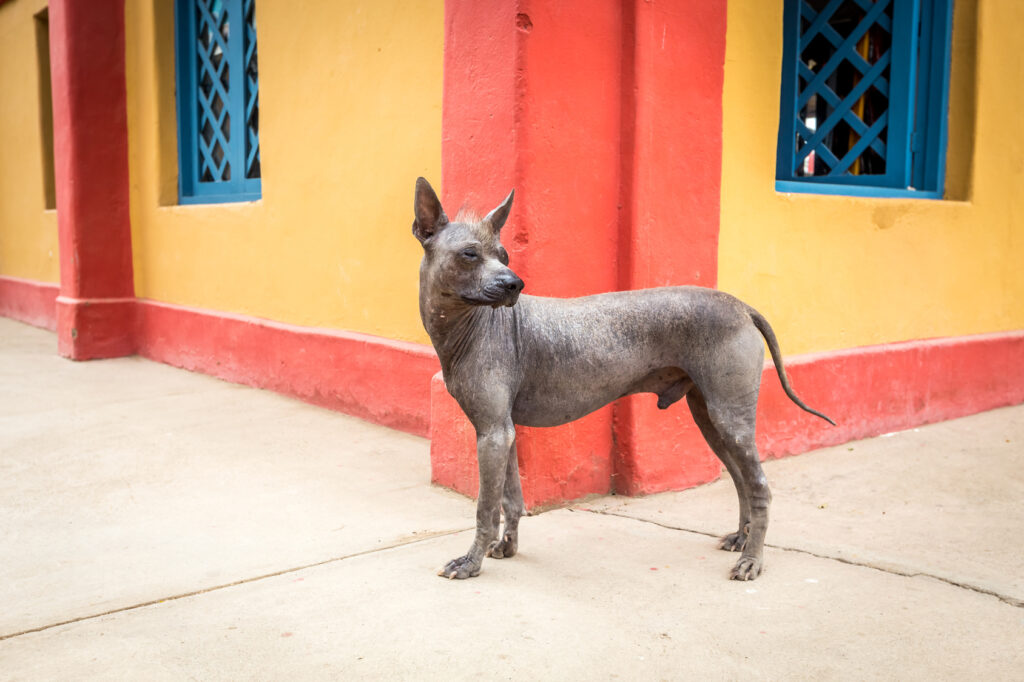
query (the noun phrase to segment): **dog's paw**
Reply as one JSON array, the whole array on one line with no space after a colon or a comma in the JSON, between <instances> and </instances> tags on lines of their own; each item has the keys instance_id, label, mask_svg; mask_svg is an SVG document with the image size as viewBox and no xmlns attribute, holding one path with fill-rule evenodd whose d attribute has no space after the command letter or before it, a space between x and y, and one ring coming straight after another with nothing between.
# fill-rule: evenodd
<instances>
[{"instance_id":1,"label":"dog's paw","mask_svg":"<svg viewBox=\"0 0 1024 682\"><path fill-rule=\"evenodd\" d=\"M725 536L721 541L719 546L722 550L735 552L743 550L747 540L747 534L737 532Z\"/></svg>"},{"instance_id":2,"label":"dog's paw","mask_svg":"<svg viewBox=\"0 0 1024 682\"><path fill-rule=\"evenodd\" d=\"M762 561L760 558L748 556L742 556L730 573L730 579L734 580L747 581L756 579L762 573L763 567Z\"/></svg>"},{"instance_id":3,"label":"dog's paw","mask_svg":"<svg viewBox=\"0 0 1024 682\"><path fill-rule=\"evenodd\" d=\"M449 579L464 579L477 576L480 573L482 561L474 561L467 555L453 560L447 563L436 575Z\"/></svg>"},{"instance_id":4,"label":"dog's paw","mask_svg":"<svg viewBox=\"0 0 1024 682\"><path fill-rule=\"evenodd\" d=\"M505 533L503 537L500 541L496 541L491 544L488 550L488 556L498 559L509 558L515 555L517 551L517 538L515 533Z\"/></svg>"},{"instance_id":5,"label":"dog's paw","mask_svg":"<svg viewBox=\"0 0 1024 682\"><path fill-rule=\"evenodd\" d=\"M730 534L722 538L719 547L726 551L741 551L745 548L747 540L749 536L750 528L750 524L746 523L735 533Z\"/></svg>"}]
</instances>

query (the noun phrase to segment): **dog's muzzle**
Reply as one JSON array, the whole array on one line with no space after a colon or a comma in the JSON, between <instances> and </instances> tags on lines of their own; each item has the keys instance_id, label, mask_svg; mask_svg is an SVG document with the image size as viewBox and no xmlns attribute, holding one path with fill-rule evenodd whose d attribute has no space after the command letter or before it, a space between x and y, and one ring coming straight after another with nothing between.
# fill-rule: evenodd
<instances>
[{"instance_id":1,"label":"dog's muzzle","mask_svg":"<svg viewBox=\"0 0 1024 682\"><path fill-rule=\"evenodd\" d=\"M495 308L502 306L513 307L517 302L519 296L525 285L523 281L513 273L509 273L493 280L484 287L480 297L467 298L468 302L484 305L490 305Z\"/></svg>"}]
</instances>

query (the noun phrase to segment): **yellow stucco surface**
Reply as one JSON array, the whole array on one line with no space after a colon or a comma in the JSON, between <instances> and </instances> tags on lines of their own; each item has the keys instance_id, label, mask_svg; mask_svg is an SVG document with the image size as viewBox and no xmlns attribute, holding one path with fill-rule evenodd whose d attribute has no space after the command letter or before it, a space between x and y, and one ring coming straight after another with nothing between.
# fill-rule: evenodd
<instances>
[{"instance_id":1,"label":"yellow stucco surface","mask_svg":"<svg viewBox=\"0 0 1024 682\"><path fill-rule=\"evenodd\" d=\"M126 0L127 81L132 232L137 296L171 303L256 316L301 325L352 330L406 340L427 341L417 314L417 280L421 248L410 233L413 186L417 175L440 179L443 18L443 0L309 1L257 0L262 198L252 203L176 206L177 165L172 3L161 0Z\"/></svg>"},{"instance_id":2,"label":"yellow stucco surface","mask_svg":"<svg viewBox=\"0 0 1024 682\"><path fill-rule=\"evenodd\" d=\"M44 153L53 153L44 146L40 110L49 103L41 92L36 15L47 7L45 0L19 0L0 4L0 275L53 283L59 282L59 262L56 211L46 209L46 192L44 188Z\"/></svg>"},{"instance_id":3,"label":"yellow stucco surface","mask_svg":"<svg viewBox=\"0 0 1024 682\"><path fill-rule=\"evenodd\" d=\"M882 199L777 193L774 188L782 43L782 3L757 0L729 0L725 67L719 287L740 296L763 312L772 323L787 355L914 339L1024 329L1024 131L1019 124L1024 105L1024 57L1016 46L1024 26L1024 3L1016 0L957 1L954 23L946 200Z\"/></svg>"}]
</instances>

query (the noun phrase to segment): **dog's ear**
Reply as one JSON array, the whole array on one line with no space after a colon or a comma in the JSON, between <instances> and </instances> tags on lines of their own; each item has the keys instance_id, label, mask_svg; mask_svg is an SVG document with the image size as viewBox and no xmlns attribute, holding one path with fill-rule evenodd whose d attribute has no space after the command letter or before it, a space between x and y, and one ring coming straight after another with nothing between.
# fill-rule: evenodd
<instances>
[{"instance_id":1,"label":"dog's ear","mask_svg":"<svg viewBox=\"0 0 1024 682\"><path fill-rule=\"evenodd\" d=\"M514 188L506 198L503 203L489 213L488 213L483 222L488 223L496 233L500 231L507 219L511 208L514 196Z\"/></svg>"},{"instance_id":2,"label":"dog's ear","mask_svg":"<svg viewBox=\"0 0 1024 682\"><path fill-rule=\"evenodd\" d=\"M426 179L419 177L416 182L414 205L414 212L415 218L412 228L414 236L422 243L445 227L449 221L436 194Z\"/></svg>"}]
</instances>

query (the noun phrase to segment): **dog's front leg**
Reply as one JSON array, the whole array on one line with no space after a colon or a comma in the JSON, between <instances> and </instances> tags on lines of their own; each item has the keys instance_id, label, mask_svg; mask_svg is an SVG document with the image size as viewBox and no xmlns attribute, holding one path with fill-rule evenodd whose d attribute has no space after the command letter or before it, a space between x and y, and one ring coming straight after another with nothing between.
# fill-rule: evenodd
<instances>
[{"instance_id":1,"label":"dog's front leg","mask_svg":"<svg viewBox=\"0 0 1024 682\"><path fill-rule=\"evenodd\" d=\"M465 579L479 574L485 554L498 537L500 518L500 509L509 453L514 441L515 432L510 416L504 422L477 428L477 453L479 473L479 490L476 519L476 533L474 541L466 555L450 561L438 574L449 579Z\"/></svg>"},{"instance_id":2,"label":"dog's front leg","mask_svg":"<svg viewBox=\"0 0 1024 682\"><path fill-rule=\"evenodd\" d=\"M503 496L501 505L505 520L505 528L500 540L492 544L488 551L488 556L495 558L509 558L515 555L517 551L519 521L523 514L525 509L518 466L516 447L514 442L509 451L504 484Z\"/></svg>"}]
</instances>

